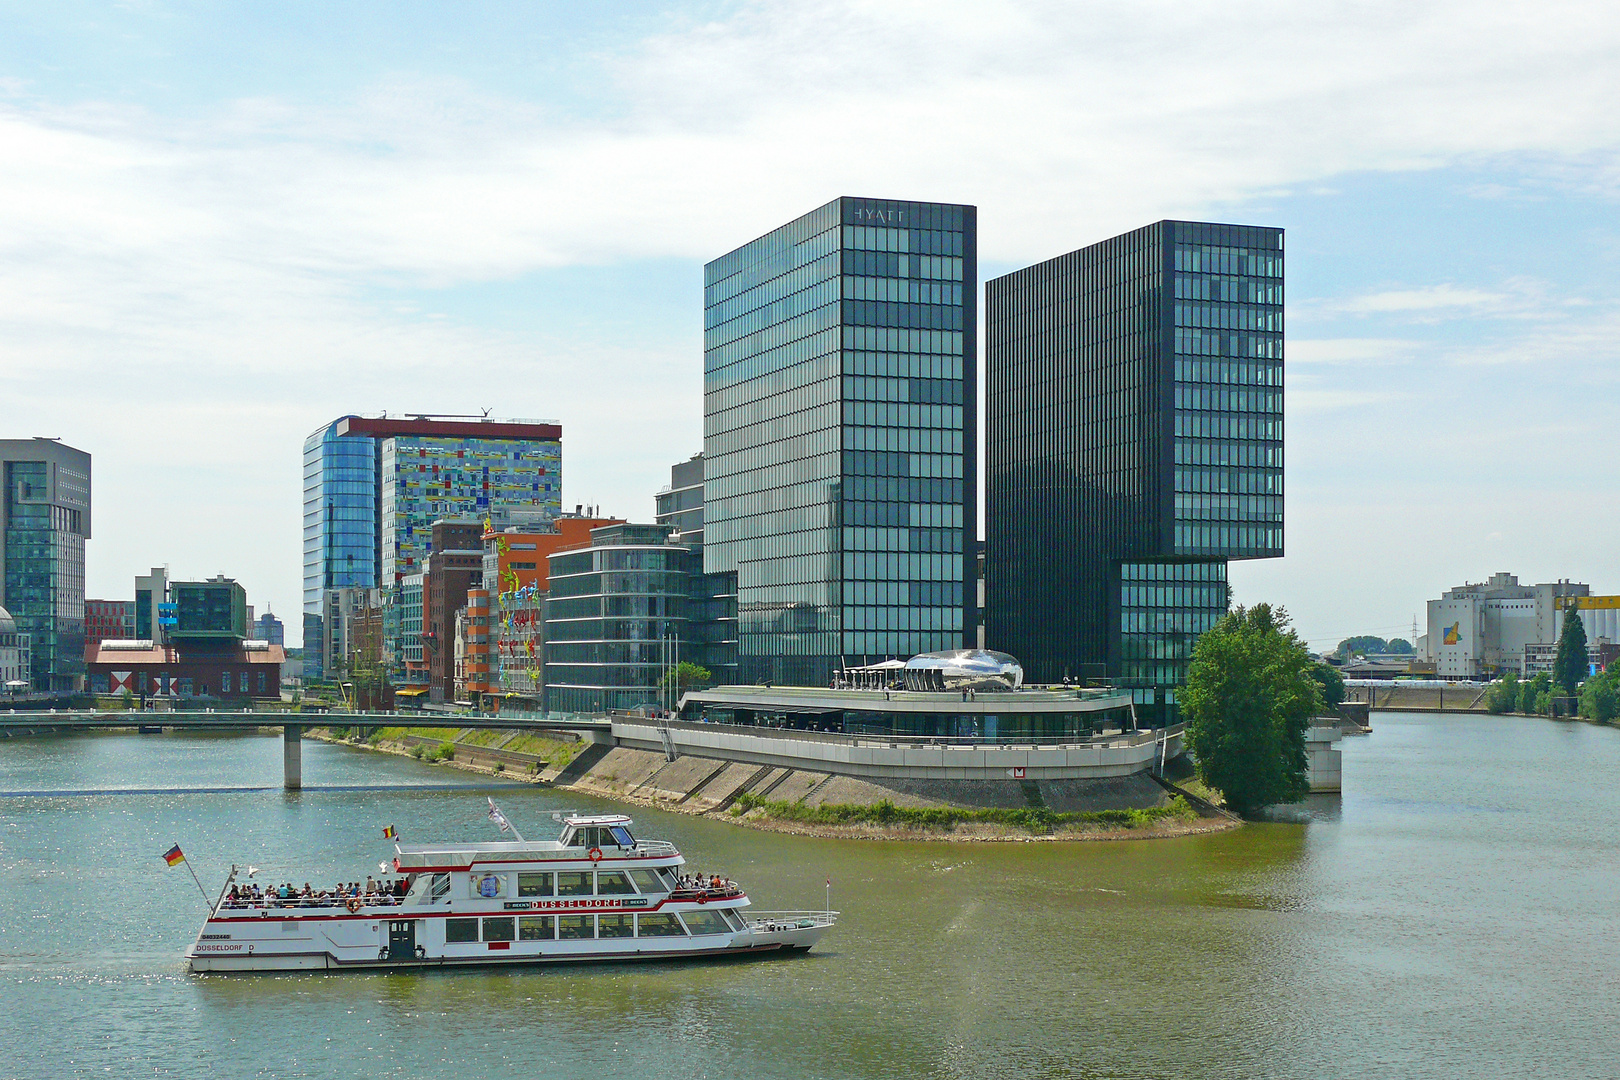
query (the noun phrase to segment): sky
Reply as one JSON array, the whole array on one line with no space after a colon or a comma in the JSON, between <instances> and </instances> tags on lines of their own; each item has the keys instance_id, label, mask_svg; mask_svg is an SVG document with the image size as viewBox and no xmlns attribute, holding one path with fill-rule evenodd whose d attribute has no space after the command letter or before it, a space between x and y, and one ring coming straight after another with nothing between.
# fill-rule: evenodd
<instances>
[{"instance_id":1,"label":"sky","mask_svg":"<svg viewBox=\"0 0 1620 1080\"><path fill-rule=\"evenodd\" d=\"M178 577L233 575L297 637L301 582L301 441L344 413L428 412L558 419L564 426L563 500L646 521L671 465L702 448L701 264L839 195L964 202L979 206L981 276L992 277L1166 217L1253 223L1287 229L1286 558L1232 566L1237 601L1283 604L1314 648L1360 633L1407 637L1427 598L1498 571L1620 592L1620 507L1613 461L1620 354L1620 18L1604 3L995 2L489 3L5 3L0 13L0 437L55 436L94 455L94 536L87 547L89 596L130 597L133 575L164 564Z\"/></svg>"}]
</instances>

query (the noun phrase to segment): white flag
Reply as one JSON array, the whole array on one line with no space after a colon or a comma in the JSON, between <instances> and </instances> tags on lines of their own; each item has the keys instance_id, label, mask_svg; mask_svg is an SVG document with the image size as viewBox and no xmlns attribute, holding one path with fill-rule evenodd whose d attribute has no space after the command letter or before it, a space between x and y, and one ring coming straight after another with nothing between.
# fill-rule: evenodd
<instances>
[{"instance_id":1,"label":"white flag","mask_svg":"<svg viewBox=\"0 0 1620 1080\"><path fill-rule=\"evenodd\" d=\"M500 831L505 832L511 830L511 825L500 810L495 805L492 798L488 798L489 806L489 819L500 827Z\"/></svg>"}]
</instances>

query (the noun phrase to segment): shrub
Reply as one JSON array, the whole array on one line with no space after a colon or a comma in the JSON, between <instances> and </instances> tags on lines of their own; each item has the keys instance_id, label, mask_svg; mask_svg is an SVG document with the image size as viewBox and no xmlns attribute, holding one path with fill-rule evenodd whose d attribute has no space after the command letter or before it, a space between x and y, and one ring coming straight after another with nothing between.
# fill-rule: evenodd
<instances>
[{"instance_id":1,"label":"shrub","mask_svg":"<svg viewBox=\"0 0 1620 1080\"><path fill-rule=\"evenodd\" d=\"M756 809L777 820L826 825L871 824L948 831L967 823L989 823L1013 826L1034 834L1046 834L1061 826L1090 824L1129 828L1141 827L1165 820L1188 820L1198 815L1179 794L1164 807L1061 813L1045 807L968 809L952 807L899 807L887 798L871 805L827 804L811 807L801 802L769 801L751 793L743 793L732 805L730 813L737 816Z\"/></svg>"},{"instance_id":2,"label":"shrub","mask_svg":"<svg viewBox=\"0 0 1620 1080\"><path fill-rule=\"evenodd\" d=\"M1516 675L1510 672L1504 675L1500 681L1490 689L1486 700L1487 710L1492 713L1505 713L1517 710L1519 706L1521 691L1520 683Z\"/></svg>"},{"instance_id":3,"label":"shrub","mask_svg":"<svg viewBox=\"0 0 1620 1080\"><path fill-rule=\"evenodd\" d=\"M420 744L411 746L410 753L414 758L420 759L424 758L426 752L425 747Z\"/></svg>"}]
</instances>

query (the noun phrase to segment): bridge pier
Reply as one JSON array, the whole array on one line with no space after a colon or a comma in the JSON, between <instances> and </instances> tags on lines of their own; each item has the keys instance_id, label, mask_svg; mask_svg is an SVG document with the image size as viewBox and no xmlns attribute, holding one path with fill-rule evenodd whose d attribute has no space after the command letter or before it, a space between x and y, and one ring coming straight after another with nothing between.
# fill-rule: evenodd
<instances>
[{"instance_id":1,"label":"bridge pier","mask_svg":"<svg viewBox=\"0 0 1620 1080\"><path fill-rule=\"evenodd\" d=\"M301 741L302 725L286 724L284 728L284 790L296 791L301 789Z\"/></svg>"}]
</instances>

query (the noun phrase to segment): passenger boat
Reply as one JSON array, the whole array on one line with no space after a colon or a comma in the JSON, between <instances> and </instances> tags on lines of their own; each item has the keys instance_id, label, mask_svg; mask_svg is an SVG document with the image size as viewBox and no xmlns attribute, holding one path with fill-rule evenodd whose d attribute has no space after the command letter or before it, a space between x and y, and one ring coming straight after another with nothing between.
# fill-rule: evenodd
<instances>
[{"instance_id":1,"label":"passenger boat","mask_svg":"<svg viewBox=\"0 0 1620 1080\"><path fill-rule=\"evenodd\" d=\"M684 873L685 859L671 842L634 838L628 816L558 814L562 832L557 840L428 845L395 843L396 890L353 896L243 897L235 866L186 958L194 972L371 969L722 957L807 951L836 923L836 911L753 912L746 892L735 882L717 875L695 878ZM491 819L510 827L491 803Z\"/></svg>"}]
</instances>

